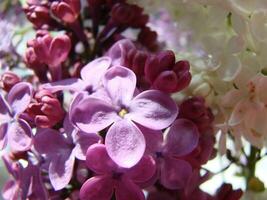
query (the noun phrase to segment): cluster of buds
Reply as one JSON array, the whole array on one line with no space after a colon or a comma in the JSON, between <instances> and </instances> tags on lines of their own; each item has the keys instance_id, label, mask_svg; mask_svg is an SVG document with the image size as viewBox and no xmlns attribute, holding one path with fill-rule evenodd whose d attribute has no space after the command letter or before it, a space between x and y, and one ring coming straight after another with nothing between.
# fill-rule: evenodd
<instances>
[{"instance_id":1,"label":"cluster of buds","mask_svg":"<svg viewBox=\"0 0 267 200\"><path fill-rule=\"evenodd\" d=\"M118 61L118 58L116 62L133 70L138 77L138 83L141 88L151 88L160 90L167 93L171 93L178 92L182 90L188 86L191 80L190 67L189 62L185 60L175 61L175 54L171 51L163 51L155 55L141 50L137 49L131 41L126 39L114 45L109 51L109 55L115 58L121 55L121 57Z\"/></svg>"},{"instance_id":2,"label":"cluster of buds","mask_svg":"<svg viewBox=\"0 0 267 200\"><path fill-rule=\"evenodd\" d=\"M50 92L46 90L41 90L37 92L36 93L32 101L29 105L27 110L27 114L37 127L43 128L47 128L52 127L63 120L65 113L63 109L59 100Z\"/></svg>"}]
</instances>

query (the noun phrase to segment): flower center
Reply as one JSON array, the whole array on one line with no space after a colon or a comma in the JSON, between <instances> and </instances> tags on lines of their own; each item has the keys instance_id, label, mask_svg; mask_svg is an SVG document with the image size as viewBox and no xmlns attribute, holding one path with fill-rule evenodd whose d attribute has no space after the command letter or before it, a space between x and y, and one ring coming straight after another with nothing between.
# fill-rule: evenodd
<instances>
[{"instance_id":1,"label":"flower center","mask_svg":"<svg viewBox=\"0 0 267 200\"><path fill-rule=\"evenodd\" d=\"M120 180L123 174L124 173L114 172L113 173L112 178L116 180Z\"/></svg>"},{"instance_id":2,"label":"flower center","mask_svg":"<svg viewBox=\"0 0 267 200\"><path fill-rule=\"evenodd\" d=\"M124 116L129 112L127 110L123 108L123 110L122 108L119 112L119 116L123 118L124 118Z\"/></svg>"}]
</instances>

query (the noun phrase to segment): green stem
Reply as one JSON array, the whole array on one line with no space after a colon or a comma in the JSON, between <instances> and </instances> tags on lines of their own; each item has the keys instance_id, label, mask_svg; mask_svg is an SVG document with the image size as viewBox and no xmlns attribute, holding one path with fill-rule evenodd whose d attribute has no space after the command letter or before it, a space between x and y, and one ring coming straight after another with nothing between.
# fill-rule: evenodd
<instances>
[{"instance_id":1,"label":"green stem","mask_svg":"<svg viewBox=\"0 0 267 200\"><path fill-rule=\"evenodd\" d=\"M243 169L246 173L245 172L246 176L245 175L246 183L246 187L248 191L249 188L249 183L251 179L255 177L255 173L257 161L259 160L260 156L260 149L257 149L255 146L254 148L251 144L250 149L250 155L248 156L246 169Z\"/></svg>"}]
</instances>

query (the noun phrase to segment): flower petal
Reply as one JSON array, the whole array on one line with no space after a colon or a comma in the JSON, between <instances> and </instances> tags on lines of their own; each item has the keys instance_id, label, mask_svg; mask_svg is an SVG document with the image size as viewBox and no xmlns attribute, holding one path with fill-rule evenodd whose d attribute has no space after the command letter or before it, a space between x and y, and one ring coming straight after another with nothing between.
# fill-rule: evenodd
<instances>
[{"instance_id":1,"label":"flower petal","mask_svg":"<svg viewBox=\"0 0 267 200\"><path fill-rule=\"evenodd\" d=\"M143 155L145 150L145 139L143 135L136 125L126 119L124 119L114 123L109 129L106 136L105 141L107 151L109 155L115 163L122 167L129 168L133 166L139 162Z\"/></svg>"},{"instance_id":2,"label":"flower petal","mask_svg":"<svg viewBox=\"0 0 267 200\"><path fill-rule=\"evenodd\" d=\"M70 116L70 121L76 126L83 131L87 133L93 133L102 130L107 127L115 121L117 117L117 113L116 112L112 106L104 101L95 98L89 97L82 100L77 104L72 104L73 108L72 106Z\"/></svg>"},{"instance_id":3,"label":"flower petal","mask_svg":"<svg viewBox=\"0 0 267 200\"><path fill-rule=\"evenodd\" d=\"M109 156L107 152L106 148L104 144L94 144L88 148L86 155L86 163L87 167L91 169L93 171L98 174L103 174L109 172L116 169L117 167L117 166Z\"/></svg>"},{"instance_id":4,"label":"flower petal","mask_svg":"<svg viewBox=\"0 0 267 200\"><path fill-rule=\"evenodd\" d=\"M127 176L128 176L135 182L142 183L147 181L155 175L156 171L156 164L152 156L144 156L138 163L138 164L131 168L127 172Z\"/></svg>"},{"instance_id":5,"label":"flower petal","mask_svg":"<svg viewBox=\"0 0 267 200\"><path fill-rule=\"evenodd\" d=\"M49 156L52 156L58 153L59 153L60 150L63 151L62 149L70 149L68 145L67 140L63 135L63 134L54 129L50 129L46 128L48 129L38 129L36 134L34 137L33 141L34 147L38 153L43 154L45 154Z\"/></svg>"},{"instance_id":6,"label":"flower petal","mask_svg":"<svg viewBox=\"0 0 267 200\"><path fill-rule=\"evenodd\" d=\"M12 88L8 94L7 99L13 111L17 114L21 113L26 110L31 100L32 96L32 86L28 83L24 82L20 82L12 87Z\"/></svg>"},{"instance_id":7,"label":"flower petal","mask_svg":"<svg viewBox=\"0 0 267 200\"><path fill-rule=\"evenodd\" d=\"M145 197L141 189L129 179L127 178L125 178L121 180L123 181L119 181L117 186L115 190L115 192L116 200L145 200Z\"/></svg>"},{"instance_id":8,"label":"flower petal","mask_svg":"<svg viewBox=\"0 0 267 200\"><path fill-rule=\"evenodd\" d=\"M114 104L120 106L127 106L132 98L135 90L136 84L136 77L134 73L130 70L124 67L118 66L109 69L106 73L103 78L103 84L110 96Z\"/></svg>"},{"instance_id":9,"label":"flower petal","mask_svg":"<svg viewBox=\"0 0 267 200\"><path fill-rule=\"evenodd\" d=\"M2 123L4 124L0 124L0 150L4 149L6 147L7 141L7 137L6 137L8 129L8 124L6 123Z\"/></svg>"},{"instance_id":10,"label":"flower petal","mask_svg":"<svg viewBox=\"0 0 267 200\"><path fill-rule=\"evenodd\" d=\"M32 142L32 133L31 128L26 121L22 120L23 119L18 119L18 121L11 123L8 128L8 143L13 151L17 152L18 151L24 151L28 150L31 146Z\"/></svg>"},{"instance_id":11,"label":"flower petal","mask_svg":"<svg viewBox=\"0 0 267 200\"><path fill-rule=\"evenodd\" d=\"M73 150L76 158L77 158L80 160L85 160L86 158L86 153L88 148L92 145L96 143L98 143L103 139L98 134L92 133L77 132L74 137L74 143L76 144L74 149Z\"/></svg>"},{"instance_id":12,"label":"flower petal","mask_svg":"<svg viewBox=\"0 0 267 200\"><path fill-rule=\"evenodd\" d=\"M56 191L59 190L63 189L69 182L71 179L73 172L74 165L75 159L74 154L68 154L68 152L60 154L52 159L50 164L49 167L49 178L53 187Z\"/></svg>"},{"instance_id":13,"label":"flower petal","mask_svg":"<svg viewBox=\"0 0 267 200\"><path fill-rule=\"evenodd\" d=\"M19 187L17 183L16 182L12 180L8 180L3 187L3 188L1 192L2 195L4 199L9 200L15 200L19 199Z\"/></svg>"},{"instance_id":14,"label":"flower petal","mask_svg":"<svg viewBox=\"0 0 267 200\"><path fill-rule=\"evenodd\" d=\"M146 154L154 154L154 153L162 150L163 142L163 133L161 131L157 130L155 130L149 129L140 125L138 125L139 130L140 129L144 136L146 141Z\"/></svg>"},{"instance_id":15,"label":"flower petal","mask_svg":"<svg viewBox=\"0 0 267 200\"><path fill-rule=\"evenodd\" d=\"M95 88L97 88L100 84L102 78L105 73L110 66L111 64L111 59L108 57L100 57L87 64L87 65L82 68L81 72L81 76L83 80L91 85Z\"/></svg>"},{"instance_id":16,"label":"flower petal","mask_svg":"<svg viewBox=\"0 0 267 200\"><path fill-rule=\"evenodd\" d=\"M248 109L247 108L253 107L253 104L247 100L241 100L234 108L232 112L228 123L230 126L234 126L239 124L243 121L244 117L247 115L247 111Z\"/></svg>"},{"instance_id":17,"label":"flower petal","mask_svg":"<svg viewBox=\"0 0 267 200\"><path fill-rule=\"evenodd\" d=\"M93 177L86 181L82 186L80 190L80 199L83 200L110 200L112 196L113 192L113 183L111 178L110 177L102 176L95 176L97 177Z\"/></svg>"},{"instance_id":18,"label":"flower petal","mask_svg":"<svg viewBox=\"0 0 267 200\"><path fill-rule=\"evenodd\" d=\"M0 95L0 124L2 124L10 121L11 120L10 113L11 115L10 109L8 104L2 95Z\"/></svg>"},{"instance_id":19,"label":"flower petal","mask_svg":"<svg viewBox=\"0 0 267 200\"><path fill-rule=\"evenodd\" d=\"M129 107L129 113L125 116L140 124L146 127L151 129L158 130L163 129L169 126L176 118L178 113L178 109L174 101L167 95L159 91L155 90L150 90L143 92L135 97L132 101Z\"/></svg>"},{"instance_id":20,"label":"flower petal","mask_svg":"<svg viewBox=\"0 0 267 200\"><path fill-rule=\"evenodd\" d=\"M162 185L169 189L179 189L183 188L186 184L192 173L192 169L191 165L187 162L179 159L167 158L166 158L163 163L161 167L161 180L160 180Z\"/></svg>"},{"instance_id":21,"label":"flower petal","mask_svg":"<svg viewBox=\"0 0 267 200\"><path fill-rule=\"evenodd\" d=\"M105 145L101 144L94 144L88 148L86 155L86 163L89 169L90 169L96 173L99 174L103 174L108 173L117 168L117 165L112 161L107 152Z\"/></svg>"},{"instance_id":22,"label":"flower petal","mask_svg":"<svg viewBox=\"0 0 267 200\"><path fill-rule=\"evenodd\" d=\"M198 128L197 127L194 123L189 120L185 119L177 119L172 125L167 135L165 149L166 147L167 152L172 154L175 156L182 156L188 154L194 150L198 144L199 136Z\"/></svg>"},{"instance_id":23,"label":"flower petal","mask_svg":"<svg viewBox=\"0 0 267 200\"><path fill-rule=\"evenodd\" d=\"M122 39L115 43L109 50L107 54L112 60L112 64L113 66L118 65L123 65L125 61L126 57L126 52L127 52L131 49L136 49L135 45L133 43L130 39Z\"/></svg>"},{"instance_id":24,"label":"flower petal","mask_svg":"<svg viewBox=\"0 0 267 200\"><path fill-rule=\"evenodd\" d=\"M53 93L64 90L72 91L76 92L81 91L85 88L84 81L80 80L82 79L73 78L69 78L71 79L66 79L58 81L52 83L48 83L41 86L44 89L48 90Z\"/></svg>"}]
</instances>

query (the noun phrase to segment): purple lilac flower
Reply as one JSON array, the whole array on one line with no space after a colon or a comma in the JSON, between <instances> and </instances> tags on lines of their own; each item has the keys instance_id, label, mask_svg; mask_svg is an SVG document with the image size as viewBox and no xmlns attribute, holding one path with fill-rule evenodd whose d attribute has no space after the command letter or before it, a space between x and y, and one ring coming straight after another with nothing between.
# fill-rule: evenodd
<instances>
[{"instance_id":1,"label":"purple lilac flower","mask_svg":"<svg viewBox=\"0 0 267 200\"><path fill-rule=\"evenodd\" d=\"M145 150L145 139L142 133L135 123L137 123L154 130L160 130L168 127L175 119L178 113L178 109L174 101L168 96L160 91L150 90L143 92L134 97L134 95L136 84L136 76L132 71L124 67L118 66L109 69L102 78L103 85L109 96L109 98L103 99L98 99L90 96L82 98L78 95L70 107L70 119L73 124L85 132L97 132L102 130L111 125L106 135L105 142L108 154L118 165L128 168L136 165L143 155Z\"/></svg>"},{"instance_id":2,"label":"purple lilac flower","mask_svg":"<svg viewBox=\"0 0 267 200\"><path fill-rule=\"evenodd\" d=\"M32 89L31 85L25 82L21 82L12 87L10 91L7 96L7 102L0 94L0 149L6 148L7 143L11 148L11 150L16 152L19 151L25 151L29 149L31 145L31 141L32 133L31 128L26 121L20 118L20 114L25 111L29 104L31 100L32 96Z\"/></svg>"},{"instance_id":3,"label":"purple lilac flower","mask_svg":"<svg viewBox=\"0 0 267 200\"><path fill-rule=\"evenodd\" d=\"M154 161L151 156L144 156L137 165L131 168L121 168L115 163L111 159L108 154L105 145L101 144L96 144L89 147L86 156L86 161L87 165L96 175L85 182L80 190L80 196L81 200L110 200L114 190L115 192L116 200L145 200L144 194L138 185L146 181L152 177L156 171L156 166Z\"/></svg>"},{"instance_id":4,"label":"purple lilac flower","mask_svg":"<svg viewBox=\"0 0 267 200\"><path fill-rule=\"evenodd\" d=\"M194 123L186 119L177 119L172 125L167 135L165 140L163 140L163 136L159 134L155 138L153 132L146 132L145 136L147 142L151 145L149 150L151 154L155 155L158 168L158 174L161 184L165 187L169 189L180 189L184 187L188 181L192 174L192 169L191 164L181 158L193 151L196 147L198 143L199 133L197 128Z\"/></svg>"},{"instance_id":5,"label":"purple lilac flower","mask_svg":"<svg viewBox=\"0 0 267 200\"><path fill-rule=\"evenodd\" d=\"M102 77L109 67L110 67L111 63L111 59L108 57L102 57L97 59L96 59L88 64L82 68L80 75L81 75L81 79L79 78L74 78L66 79L59 81L51 83L44 84L42 87L54 93L55 92L63 90L67 90L77 92L85 91L89 93L90 94L96 93L101 86L101 81Z\"/></svg>"},{"instance_id":6,"label":"purple lilac flower","mask_svg":"<svg viewBox=\"0 0 267 200\"><path fill-rule=\"evenodd\" d=\"M39 167L29 162L27 167L23 167L19 162L15 162L11 161L8 157L3 157L3 160L6 167L9 173L13 178L13 179L7 181L3 188L2 192L4 200L11 200L26 199L47 200L48 198L47 194L48 195L43 182L42 180L41 173Z\"/></svg>"},{"instance_id":7,"label":"purple lilac flower","mask_svg":"<svg viewBox=\"0 0 267 200\"><path fill-rule=\"evenodd\" d=\"M90 134L79 131L73 128L69 121L67 116L64 122L64 133L60 133L59 131L52 129L47 128L43 129L38 129L35 137L34 138L34 147L40 154L44 154L46 159L49 164L48 170L49 176L51 183L55 190L59 190L64 188L68 184L72 177L74 168L75 158L81 160L85 160L85 155L88 148L91 144L97 143L101 141L101 137L94 133L90 133Z\"/></svg>"}]
</instances>

